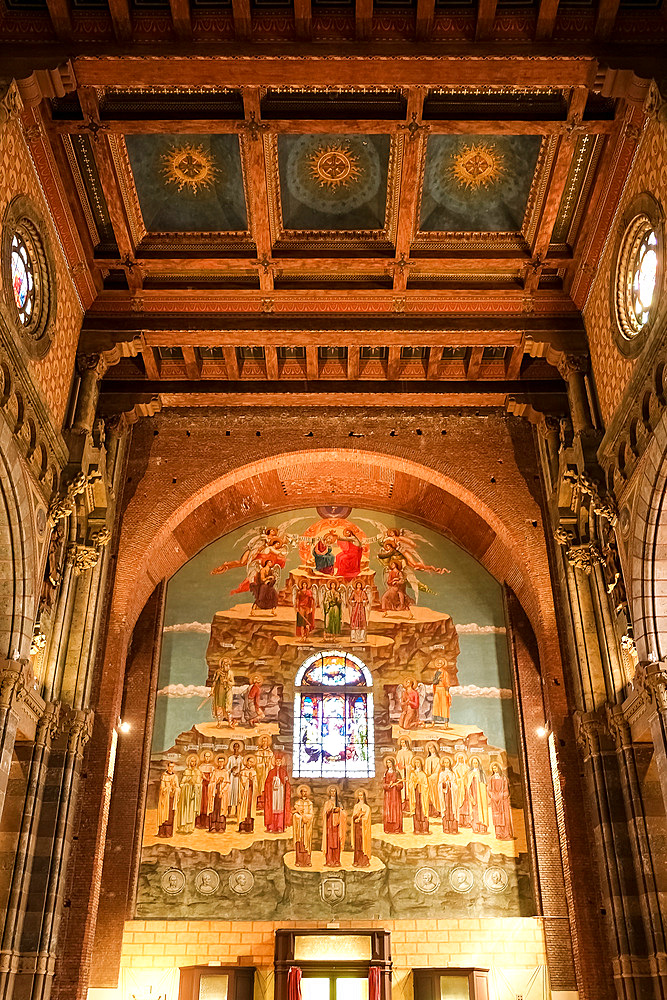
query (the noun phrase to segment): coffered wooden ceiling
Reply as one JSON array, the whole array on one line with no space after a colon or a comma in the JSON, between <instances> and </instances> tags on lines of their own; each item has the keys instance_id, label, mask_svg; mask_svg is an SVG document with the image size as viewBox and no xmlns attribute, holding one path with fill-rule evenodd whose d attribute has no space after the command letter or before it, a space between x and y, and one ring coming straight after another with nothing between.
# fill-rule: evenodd
<instances>
[{"instance_id":1,"label":"coffered wooden ceiling","mask_svg":"<svg viewBox=\"0 0 667 1000\"><path fill-rule=\"evenodd\" d=\"M64 241L73 232L70 264L86 309L81 348L85 353L112 352L103 388L107 400L160 396L163 403L189 404L297 397L323 403L362 391L367 402L388 402L396 391L435 405L502 405L510 395L527 401L564 393L555 365L560 354L586 352L581 312L645 119L647 80L588 55L408 52L370 54L355 46L347 53L280 50L159 55L143 53L79 55L58 70L41 70L22 82L24 129ZM314 31L315 8L299 8L290 14L299 33ZM198 12L172 2L173 28ZM417 29L426 11L421 2L412 15ZM230 15L238 30L239 11L235 3ZM254 31L255 7L246 11Z\"/></svg>"}]
</instances>

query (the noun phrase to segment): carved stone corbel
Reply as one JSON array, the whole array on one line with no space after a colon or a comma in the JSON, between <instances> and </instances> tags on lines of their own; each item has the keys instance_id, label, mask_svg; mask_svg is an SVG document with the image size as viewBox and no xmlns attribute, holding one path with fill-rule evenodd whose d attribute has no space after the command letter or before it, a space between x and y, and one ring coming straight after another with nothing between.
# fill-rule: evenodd
<instances>
[{"instance_id":1,"label":"carved stone corbel","mask_svg":"<svg viewBox=\"0 0 667 1000\"><path fill-rule=\"evenodd\" d=\"M667 714L667 663L659 661L651 664L640 664L636 672L634 680L635 687L641 688L644 694L644 698L648 705L655 708L661 713Z\"/></svg>"},{"instance_id":2,"label":"carved stone corbel","mask_svg":"<svg viewBox=\"0 0 667 1000\"><path fill-rule=\"evenodd\" d=\"M624 714L620 705L614 705L612 706L607 706L606 712L607 720L607 728L615 744L617 750L626 749L632 747L632 737L630 725Z\"/></svg>"},{"instance_id":3,"label":"carved stone corbel","mask_svg":"<svg viewBox=\"0 0 667 1000\"><path fill-rule=\"evenodd\" d=\"M10 121L19 119L20 115L23 110L23 103L15 80L10 83L0 90L0 129Z\"/></svg>"},{"instance_id":4,"label":"carved stone corbel","mask_svg":"<svg viewBox=\"0 0 667 1000\"><path fill-rule=\"evenodd\" d=\"M595 713L588 713L574 712L577 744L584 759L600 755L600 738L608 732L604 721Z\"/></svg>"},{"instance_id":5,"label":"carved stone corbel","mask_svg":"<svg viewBox=\"0 0 667 1000\"><path fill-rule=\"evenodd\" d=\"M42 746L49 746L58 734L60 725L60 703L56 702L47 702L36 727L35 744Z\"/></svg>"},{"instance_id":6,"label":"carved stone corbel","mask_svg":"<svg viewBox=\"0 0 667 1000\"><path fill-rule=\"evenodd\" d=\"M0 709L8 710L12 708L18 703L26 699L35 688L35 680L29 660L5 660L0 663Z\"/></svg>"},{"instance_id":7,"label":"carved stone corbel","mask_svg":"<svg viewBox=\"0 0 667 1000\"><path fill-rule=\"evenodd\" d=\"M85 710L75 710L68 713L64 720L63 729L66 739L68 753L72 754L80 760L83 755L84 750L92 735L94 716L94 712L90 709Z\"/></svg>"},{"instance_id":8,"label":"carved stone corbel","mask_svg":"<svg viewBox=\"0 0 667 1000\"><path fill-rule=\"evenodd\" d=\"M71 543L67 549L67 561L73 568L74 574L78 576L87 570L94 568L97 564L103 548L107 545L111 538L111 531L105 526L92 533L90 539L92 545L77 543Z\"/></svg>"},{"instance_id":9,"label":"carved stone corbel","mask_svg":"<svg viewBox=\"0 0 667 1000\"><path fill-rule=\"evenodd\" d=\"M100 478L101 474L97 471L87 475L82 472L76 474L60 493L51 500L48 511L49 523L53 526L59 521L73 513L76 505L76 497L83 493L89 483L96 479Z\"/></svg>"}]
</instances>

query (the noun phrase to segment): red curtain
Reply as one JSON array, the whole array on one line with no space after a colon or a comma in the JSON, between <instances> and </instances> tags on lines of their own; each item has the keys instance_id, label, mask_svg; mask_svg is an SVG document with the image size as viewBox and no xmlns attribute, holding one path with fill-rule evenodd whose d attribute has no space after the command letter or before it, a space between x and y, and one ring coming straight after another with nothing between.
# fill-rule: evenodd
<instances>
[{"instance_id":1,"label":"red curtain","mask_svg":"<svg viewBox=\"0 0 667 1000\"><path fill-rule=\"evenodd\" d=\"M380 1000L381 976L381 971L379 967L375 966L371 966L369 970L369 1000Z\"/></svg>"},{"instance_id":2,"label":"red curtain","mask_svg":"<svg viewBox=\"0 0 667 1000\"><path fill-rule=\"evenodd\" d=\"M287 992L288 1000L301 1000L301 986L302 970L297 966L290 966L288 973L288 988Z\"/></svg>"}]
</instances>

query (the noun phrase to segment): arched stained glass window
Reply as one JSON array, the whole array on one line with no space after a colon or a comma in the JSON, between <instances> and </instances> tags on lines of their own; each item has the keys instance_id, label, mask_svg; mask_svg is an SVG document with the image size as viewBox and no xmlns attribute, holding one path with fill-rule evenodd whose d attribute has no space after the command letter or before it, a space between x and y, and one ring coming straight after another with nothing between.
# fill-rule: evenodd
<instances>
[{"instance_id":1,"label":"arched stained glass window","mask_svg":"<svg viewBox=\"0 0 667 1000\"><path fill-rule=\"evenodd\" d=\"M335 649L314 654L301 665L295 680L293 770L294 776L329 777L367 777L375 775L372 678L368 669L358 657Z\"/></svg>"}]
</instances>

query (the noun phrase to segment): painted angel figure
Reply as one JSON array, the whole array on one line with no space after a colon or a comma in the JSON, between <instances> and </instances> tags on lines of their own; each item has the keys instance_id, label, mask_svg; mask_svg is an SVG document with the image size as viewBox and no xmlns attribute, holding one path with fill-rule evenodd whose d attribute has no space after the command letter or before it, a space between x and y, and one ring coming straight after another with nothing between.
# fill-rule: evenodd
<instances>
[{"instance_id":1,"label":"painted angel figure","mask_svg":"<svg viewBox=\"0 0 667 1000\"><path fill-rule=\"evenodd\" d=\"M318 604L322 607L324 619L324 634L328 639L337 637L342 633L343 613L346 601L345 588L336 578L330 580L325 584L313 585L313 592Z\"/></svg>"},{"instance_id":2,"label":"painted angel figure","mask_svg":"<svg viewBox=\"0 0 667 1000\"><path fill-rule=\"evenodd\" d=\"M367 637L367 631L372 597L370 587L364 585L362 579L357 579L345 589L346 600L349 610L349 615L351 634L351 641L356 642L365 642Z\"/></svg>"},{"instance_id":3,"label":"painted angel figure","mask_svg":"<svg viewBox=\"0 0 667 1000\"><path fill-rule=\"evenodd\" d=\"M371 521L378 531L378 536L367 541L378 541L380 548L377 557L385 567L385 585L391 569L399 570L403 573L407 587L411 590L414 596L414 604L418 603L419 591L431 592L427 585L417 579L417 572L440 574L450 573L448 568L429 565L424 562L419 553L419 546L432 546L425 537L407 529L390 528L380 522Z\"/></svg>"},{"instance_id":4,"label":"painted angel figure","mask_svg":"<svg viewBox=\"0 0 667 1000\"><path fill-rule=\"evenodd\" d=\"M243 593L251 590L257 574L262 567L273 567L276 572L284 568L290 547L301 541L300 536L291 535L288 530L298 519L292 519L277 525L251 529L240 538L238 542L246 542L246 546L240 558L225 562L211 571L211 575L221 575L234 568L244 567L246 571L246 578L238 587L231 591L232 594Z\"/></svg>"}]
</instances>

